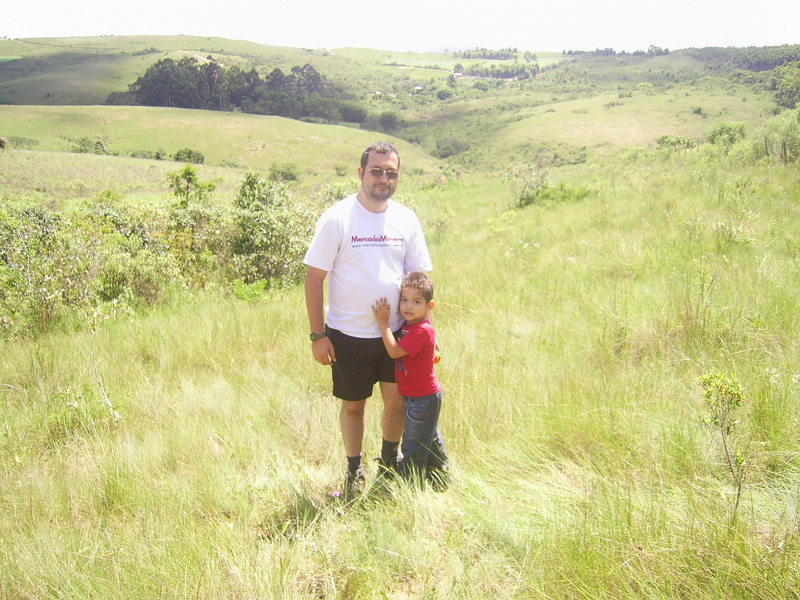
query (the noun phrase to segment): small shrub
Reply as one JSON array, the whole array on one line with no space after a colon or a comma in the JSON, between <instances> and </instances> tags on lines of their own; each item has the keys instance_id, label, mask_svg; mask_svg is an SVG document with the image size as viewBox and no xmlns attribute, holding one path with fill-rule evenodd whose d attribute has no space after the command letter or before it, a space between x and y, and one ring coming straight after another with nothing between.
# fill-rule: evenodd
<instances>
[{"instance_id":1,"label":"small shrub","mask_svg":"<svg viewBox=\"0 0 800 600\"><path fill-rule=\"evenodd\" d=\"M313 228L313 220L306 210L292 202L284 182L261 178L257 173L248 173L243 180L237 197L234 201L234 225L236 230L232 237L233 267L234 276L246 284L253 284L261 280L279 285L283 282L299 281L306 270L301 262Z\"/></svg>"},{"instance_id":2,"label":"small shrub","mask_svg":"<svg viewBox=\"0 0 800 600\"><path fill-rule=\"evenodd\" d=\"M657 140L658 147L661 149L674 150L681 150L686 151L694 148L698 145L696 141L686 136L678 135L662 135Z\"/></svg>"},{"instance_id":3,"label":"small shrub","mask_svg":"<svg viewBox=\"0 0 800 600\"><path fill-rule=\"evenodd\" d=\"M23 149L32 149L40 143L39 140L17 136L8 136L8 143L11 147Z\"/></svg>"},{"instance_id":4,"label":"small shrub","mask_svg":"<svg viewBox=\"0 0 800 600\"><path fill-rule=\"evenodd\" d=\"M272 164L269 173L270 178L276 181L282 182L297 181L300 177L299 171L296 165L288 163L282 165Z\"/></svg>"},{"instance_id":5,"label":"small shrub","mask_svg":"<svg viewBox=\"0 0 800 600\"><path fill-rule=\"evenodd\" d=\"M94 152L95 148L95 141L88 137L83 137L78 139L71 141L70 151L76 153L90 153Z\"/></svg>"},{"instance_id":6,"label":"small shrub","mask_svg":"<svg viewBox=\"0 0 800 600\"><path fill-rule=\"evenodd\" d=\"M240 280L234 280L234 294L237 299L245 301L253 301L262 296L267 287L267 281L263 280L260 280L250 284L244 282Z\"/></svg>"},{"instance_id":7,"label":"small shrub","mask_svg":"<svg viewBox=\"0 0 800 600\"><path fill-rule=\"evenodd\" d=\"M711 373L699 378L699 382L703 388L703 396L706 412L701 418L701 422L718 434L723 453L726 468L736 489L736 495L733 510L733 519L736 520L747 469L746 453L747 447L742 436L735 434L739 423L738 412L745 400L743 386L738 382L719 373Z\"/></svg>"},{"instance_id":8,"label":"small shrub","mask_svg":"<svg viewBox=\"0 0 800 600\"><path fill-rule=\"evenodd\" d=\"M186 148L177 151L173 157L174 161L179 162L183 162L195 164L204 164L205 158L203 154L194 150Z\"/></svg>"},{"instance_id":9,"label":"small shrub","mask_svg":"<svg viewBox=\"0 0 800 600\"><path fill-rule=\"evenodd\" d=\"M286 185L280 180L262 178L258 173L248 172L241 181L238 196L233 200L234 207L243 210L260 211L272 207L283 206L291 199Z\"/></svg>"},{"instance_id":10,"label":"small shrub","mask_svg":"<svg viewBox=\"0 0 800 600\"><path fill-rule=\"evenodd\" d=\"M366 121L368 114L367 110L361 106L353 102L341 102L339 105L339 110L344 122L353 123L363 123Z\"/></svg>"},{"instance_id":11,"label":"small shrub","mask_svg":"<svg viewBox=\"0 0 800 600\"><path fill-rule=\"evenodd\" d=\"M187 208L190 203L206 201L210 192L214 190L216 186L213 182L201 182L198 177L196 168L188 165L179 171L173 172L168 174L170 181L169 185L178 200L178 206L181 208Z\"/></svg>"},{"instance_id":12,"label":"small shrub","mask_svg":"<svg viewBox=\"0 0 800 600\"><path fill-rule=\"evenodd\" d=\"M342 199L348 196L358 192L359 187L356 180L351 180L344 182L327 184L313 196L312 201L316 204L324 208L329 206Z\"/></svg>"},{"instance_id":13,"label":"small shrub","mask_svg":"<svg viewBox=\"0 0 800 600\"><path fill-rule=\"evenodd\" d=\"M469 142L452 136L444 136L436 140L436 147L432 154L439 158L447 158L464 152L469 149Z\"/></svg>"},{"instance_id":14,"label":"small shrub","mask_svg":"<svg viewBox=\"0 0 800 600\"><path fill-rule=\"evenodd\" d=\"M707 132L706 137L711 144L720 145L729 147L739 141L744 139L746 135L746 124L743 122L721 122L716 124Z\"/></svg>"}]
</instances>

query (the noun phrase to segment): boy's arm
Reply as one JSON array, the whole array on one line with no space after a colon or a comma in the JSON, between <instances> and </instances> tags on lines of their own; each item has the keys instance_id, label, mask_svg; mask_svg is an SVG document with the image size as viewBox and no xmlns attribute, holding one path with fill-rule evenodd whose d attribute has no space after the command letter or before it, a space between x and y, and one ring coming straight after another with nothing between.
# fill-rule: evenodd
<instances>
[{"instance_id":1,"label":"boy's arm","mask_svg":"<svg viewBox=\"0 0 800 600\"><path fill-rule=\"evenodd\" d=\"M398 342L395 338L389 324L389 319L391 311L391 307L386 298L381 298L376 304L372 306L373 312L380 328L383 341L388 354L392 359L401 358L408 353L401 349Z\"/></svg>"}]
</instances>

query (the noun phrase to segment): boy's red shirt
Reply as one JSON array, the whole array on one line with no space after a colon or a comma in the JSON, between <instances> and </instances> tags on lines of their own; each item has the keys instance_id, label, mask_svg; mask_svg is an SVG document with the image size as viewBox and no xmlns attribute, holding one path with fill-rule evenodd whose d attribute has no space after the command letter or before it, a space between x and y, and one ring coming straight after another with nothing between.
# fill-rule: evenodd
<instances>
[{"instance_id":1,"label":"boy's red shirt","mask_svg":"<svg viewBox=\"0 0 800 600\"><path fill-rule=\"evenodd\" d=\"M433 395L441 389L435 370L435 358L436 336L435 329L428 318L414 325L403 324L398 346L408 354L396 360L395 373L399 391L404 396L415 397Z\"/></svg>"}]
</instances>

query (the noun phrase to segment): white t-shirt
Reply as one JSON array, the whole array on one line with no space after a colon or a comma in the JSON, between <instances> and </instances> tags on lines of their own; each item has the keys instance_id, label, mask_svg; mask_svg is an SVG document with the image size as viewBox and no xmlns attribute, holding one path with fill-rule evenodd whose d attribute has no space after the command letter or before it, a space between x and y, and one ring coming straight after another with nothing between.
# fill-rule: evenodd
<instances>
[{"instance_id":1,"label":"white t-shirt","mask_svg":"<svg viewBox=\"0 0 800 600\"><path fill-rule=\"evenodd\" d=\"M386 297L394 309L389 323L395 331L403 321L397 310L401 282L405 273L414 270L431 271L432 264L419 220L414 212L390 199L386 211L379 213L370 212L360 204L355 195L351 195L327 209L317 222L315 233L304 259L305 264L328 272L328 304L327 325L353 337L368 338L380 337L381 333L372 311L372 306L379 298Z\"/></svg>"}]
</instances>

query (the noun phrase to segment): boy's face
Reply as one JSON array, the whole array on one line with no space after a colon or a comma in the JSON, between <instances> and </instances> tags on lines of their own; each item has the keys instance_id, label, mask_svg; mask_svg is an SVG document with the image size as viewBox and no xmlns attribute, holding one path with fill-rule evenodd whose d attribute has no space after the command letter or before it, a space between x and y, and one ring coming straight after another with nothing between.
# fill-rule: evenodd
<instances>
[{"instance_id":1,"label":"boy's face","mask_svg":"<svg viewBox=\"0 0 800 600\"><path fill-rule=\"evenodd\" d=\"M401 291L399 306L400 313L411 326L425 319L429 310L433 309L434 301L426 302L420 290L402 286Z\"/></svg>"}]
</instances>

